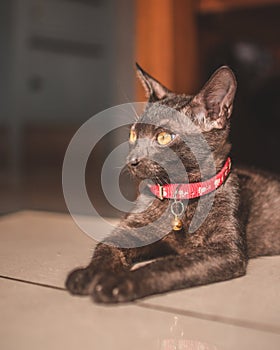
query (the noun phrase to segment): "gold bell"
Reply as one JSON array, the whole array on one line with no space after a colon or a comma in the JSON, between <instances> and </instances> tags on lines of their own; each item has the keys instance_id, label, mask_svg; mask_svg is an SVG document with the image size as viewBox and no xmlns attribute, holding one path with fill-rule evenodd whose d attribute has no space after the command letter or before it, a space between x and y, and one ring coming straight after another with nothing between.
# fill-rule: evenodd
<instances>
[{"instance_id":1,"label":"gold bell","mask_svg":"<svg viewBox=\"0 0 280 350\"><path fill-rule=\"evenodd\" d=\"M173 230L178 231L182 229L183 225L181 218L180 220L176 215L174 219L172 222Z\"/></svg>"}]
</instances>

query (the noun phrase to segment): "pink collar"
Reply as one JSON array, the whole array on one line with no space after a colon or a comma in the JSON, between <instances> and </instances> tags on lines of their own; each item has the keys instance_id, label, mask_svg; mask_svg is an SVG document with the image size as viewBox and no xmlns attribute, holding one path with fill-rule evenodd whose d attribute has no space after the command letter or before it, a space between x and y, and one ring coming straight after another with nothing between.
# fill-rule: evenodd
<instances>
[{"instance_id":1,"label":"pink collar","mask_svg":"<svg viewBox=\"0 0 280 350\"><path fill-rule=\"evenodd\" d=\"M166 198L167 199L191 199L199 197L207 194L214 191L223 184L230 172L231 166L231 160L229 156L220 172L213 177L208 180L202 182L182 184L167 184L162 186L158 184L149 186L151 192L157 197L162 200Z\"/></svg>"}]
</instances>

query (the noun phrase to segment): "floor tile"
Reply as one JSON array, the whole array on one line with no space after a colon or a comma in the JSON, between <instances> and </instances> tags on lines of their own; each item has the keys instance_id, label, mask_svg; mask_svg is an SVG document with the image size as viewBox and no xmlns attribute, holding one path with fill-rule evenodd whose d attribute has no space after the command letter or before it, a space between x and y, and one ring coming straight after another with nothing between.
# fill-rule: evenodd
<instances>
[{"instance_id":1,"label":"floor tile","mask_svg":"<svg viewBox=\"0 0 280 350\"><path fill-rule=\"evenodd\" d=\"M65 278L69 271L78 266L86 265L90 260L95 243L92 239L82 232L74 222L70 215L64 214L29 211L4 216L0 218L0 275L29 280L63 287ZM103 224L102 220L96 218L95 223L97 231L109 230L107 226Z\"/></svg>"},{"instance_id":2,"label":"floor tile","mask_svg":"<svg viewBox=\"0 0 280 350\"><path fill-rule=\"evenodd\" d=\"M65 292L17 282L0 279L0 307L1 311L0 348L7 350L32 350L91 349L106 350L110 349L123 350L172 350L176 349L187 350L241 350L245 349L264 350L279 350L280 336L269 332L262 332L246 328L222 324L150 309L143 308L133 304L122 306L102 306L93 304L89 298L74 297Z\"/></svg>"},{"instance_id":3,"label":"floor tile","mask_svg":"<svg viewBox=\"0 0 280 350\"><path fill-rule=\"evenodd\" d=\"M170 293L165 295L148 298L143 302L153 305L162 306L176 310L185 311L189 313L194 312L199 317L211 318L211 316L227 322L234 320L239 320L240 324L246 325L247 324L257 324L265 329L275 329L280 333L280 277L279 273L280 267L280 256L275 257L264 257L256 259L250 261L248 269L247 275L237 279L194 288Z\"/></svg>"},{"instance_id":4,"label":"floor tile","mask_svg":"<svg viewBox=\"0 0 280 350\"><path fill-rule=\"evenodd\" d=\"M233 331L228 334L232 339L230 344L235 344L234 331L239 337L240 329L245 329L251 334L270 334L273 339L280 334L280 278L279 273L280 257L265 257L250 261L247 275L242 278L201 287L169 293L165 295L150 297L136 304L115 308L111 310L130 310L135 307L144 309L143 313L150 316L154 312L162 314L176 315L184 320L191 319L195 322L209 325L203 330L213 327L225 326ZM27 211L0 217L0 275L15 279L59 287L63 288L65 279L69 271L78 266L86 265L91 257L95 242L77 227L70 215ZM112 308L92 306L89 299L71 297L65 293L63 298L69 300L70 305L90 305L90 310L108 310ZM47 291L41 287L29 285L24 285L32 293L39 290L43 293L63 293L58 291L51 290ZM96 231L109 230L100 219L95 219ZM204 339L207 343L211 338L201 338L193 327L193 334L189 339ZM19 308L24 307L24 300L19 299ZM16 290L22 283L12 284ZM1 279L1 283L8 283L8 280ZM191 328L187 322L186 329ZM47 304L51 303L47 296ZM44 307L38 303L38 308ZM225 341L220 344L226 345ZM10 300L12 306L14 301Z\"/></svg>"}]
</instances>

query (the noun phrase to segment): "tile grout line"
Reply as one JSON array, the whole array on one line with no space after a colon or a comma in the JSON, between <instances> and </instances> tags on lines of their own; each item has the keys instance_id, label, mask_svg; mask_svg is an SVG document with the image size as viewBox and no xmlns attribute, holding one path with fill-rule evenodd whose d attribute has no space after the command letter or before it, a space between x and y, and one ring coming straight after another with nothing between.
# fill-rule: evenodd
<instances>
[{"instance_id":1,"label":"tile grout line","mask_svg":"<svg viewBox=\"0 0 280 350\"><path fill-rule=\"evenodd\" d=\"M269 324L255 322L246 320L236 319L229 317L219 316L211 314L207 314L194 311L186 310L181 310L171 307L158 305L142 302L136 301L136 305L143 308L150 309L167 313L177 314L182 316L186 316L207 321L210 321L225 324L236 326L244 328L253 329L259 331L277 334L280 335L280 327Z\"/></svg>"},{"instance_id":2,"label":"tile grout line","mask_svg":"<svg viewBox=\"0 0 280 350\"><path fill-rule=\"evenodd\" d=\"M155 311L159 311L167 313L176 314L193 318L225 324L246 328L253 329L259 331L272 333L276 334L280 334L280 328L276 326L267 324L254 322L246 320L237 319L209 314L202 313L194 311L186 310L179 310L179 309L166 306L156 305L139 301L135 301L135 306L142 308L151 309ZM67 289L65 288L42 283L30 281L22 279L7 276L3 275L0 275L0 278L4 279L18 282L37 286L51 289L63 291L67 291Z\"/></svg>"},{"instance_id":3,"label":"tile grout line","mask_svg":"<svg viewBox=\"0 0 280 350\"><path fill-rule=\"evenodd\" d=\"M66 291L66 288L55 286L38 282L35 282L22 279L16 278L11 277L3 275L0 275L0 278L14 281L22 283L34 285L47 288L53 289L57 290Z\"/></svg>"}]
</instances>

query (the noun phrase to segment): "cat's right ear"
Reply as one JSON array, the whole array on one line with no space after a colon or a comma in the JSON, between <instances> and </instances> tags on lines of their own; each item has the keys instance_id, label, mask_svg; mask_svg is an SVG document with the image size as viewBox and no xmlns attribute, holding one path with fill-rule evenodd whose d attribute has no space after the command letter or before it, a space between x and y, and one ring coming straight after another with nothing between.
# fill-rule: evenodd
<instances>
[{"instance_id":1,"label":"cat's right ear","mask_svg":"<svg viewBox=\"0 0 280 350\"><path fill-rule=\"evenodd\" d=\"M142 69L138 63L136 63L136 67L137 75L139 79L143 86L147 96L150 102L160 100L166 97L170 92L168 89Z\"/></svg>"}]
</instances>

